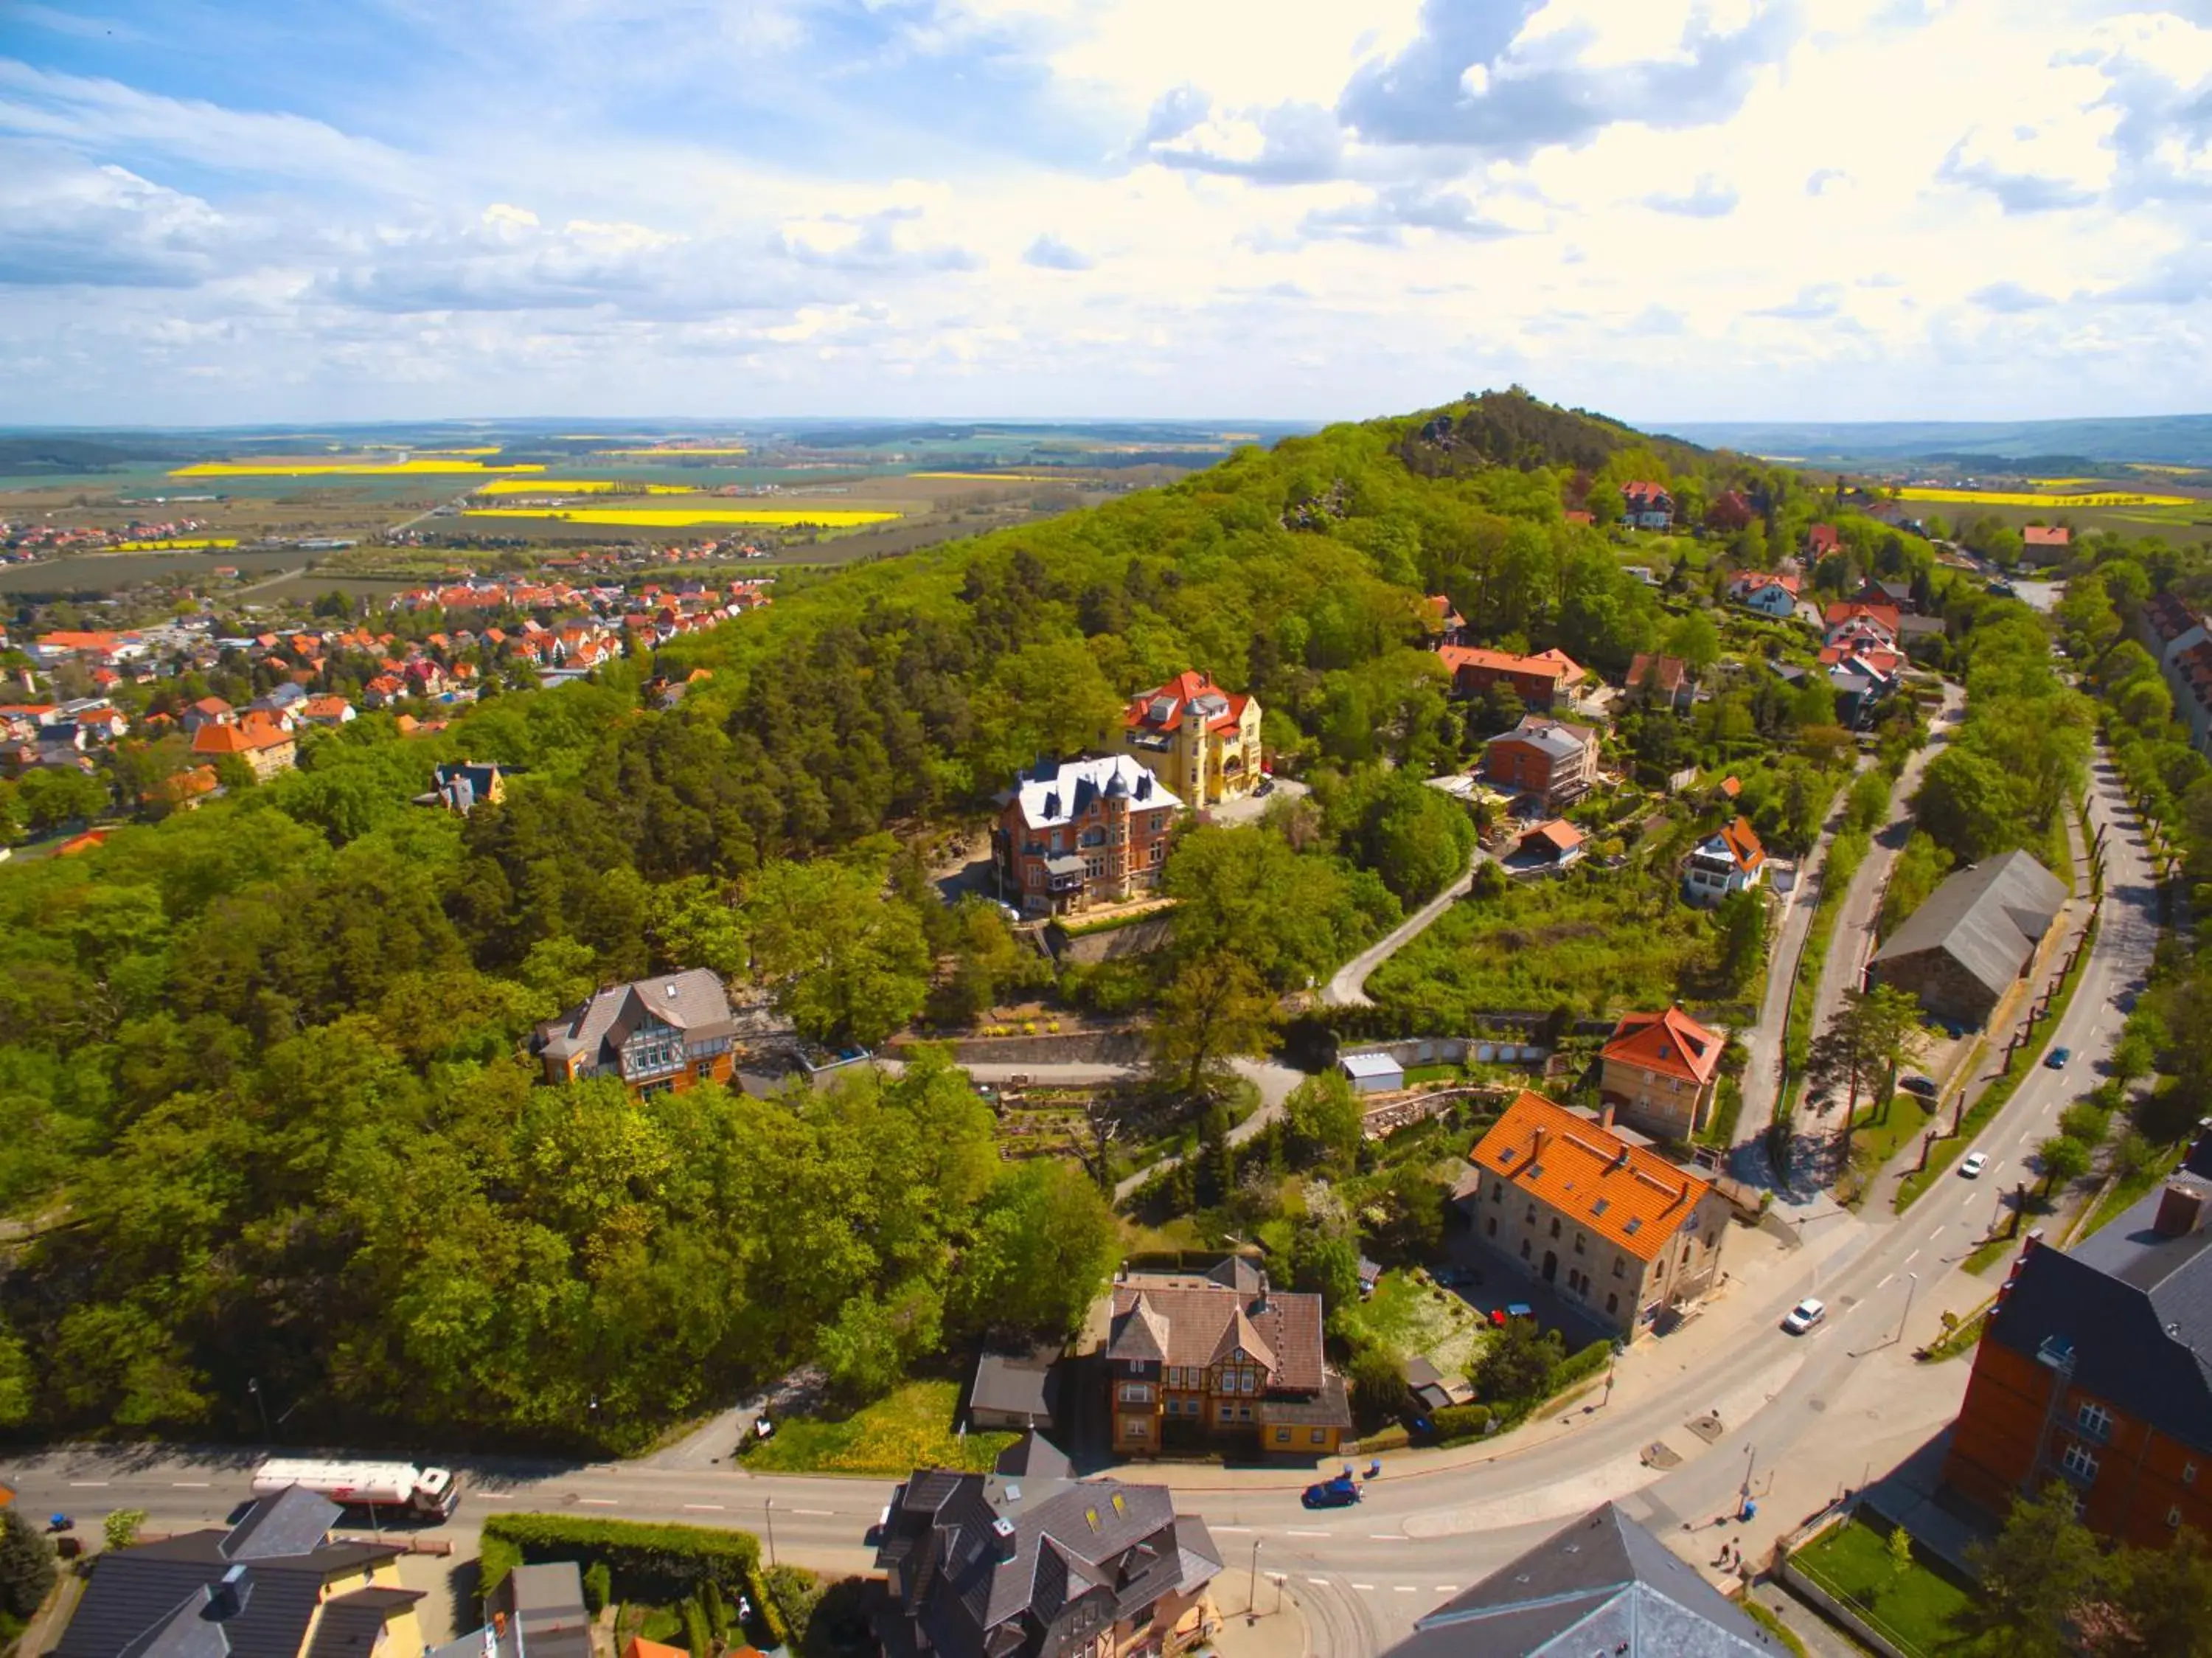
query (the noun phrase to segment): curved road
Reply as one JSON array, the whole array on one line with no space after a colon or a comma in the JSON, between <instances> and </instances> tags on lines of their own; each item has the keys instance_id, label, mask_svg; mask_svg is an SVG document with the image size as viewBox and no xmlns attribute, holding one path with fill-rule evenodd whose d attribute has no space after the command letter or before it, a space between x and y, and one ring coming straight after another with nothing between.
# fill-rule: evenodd
<instances>
[{"instance_id":1,"label":"curved road","mask_svg":"<svg viewBox=\"0 0 2212 1658\"><path fill-rule=\"evenodd\" d=\"M1384 937L1340 968L1322 991L1321 999L1325 1006L1372 1006L1364 990L1366 980L1377 967L1427 928L1456 900L1470 890L1475 869L1486 856L1478 845L1472 852L1466 869L1451 883Z\"/></svg>"}]
</instances>

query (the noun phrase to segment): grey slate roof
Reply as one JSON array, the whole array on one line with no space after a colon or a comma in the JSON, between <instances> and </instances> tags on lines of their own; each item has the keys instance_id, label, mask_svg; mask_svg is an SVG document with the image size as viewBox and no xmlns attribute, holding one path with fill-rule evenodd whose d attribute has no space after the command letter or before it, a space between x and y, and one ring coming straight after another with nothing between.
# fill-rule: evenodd
<instances>
[{"instance_id":1,"label":"grey slate roof","mask_svg":"<svg viewBox=\"0 0 2212 1658\"><path fill-rule=\"evenodd\" d=\"M1559 1531L1419 1621L1413 1636L1389 1649L1385 1658L1589 1658L1589 1655L1621 1655L1623 1658L1743 1658L1780 1652L1780 1645L1644 1528L1609 1503Z\"/></svg>"},{"instance_id":2,"label":"grey slate roof","mask_svg":"<svg viewBox=\"0 0 2212 1658\"><path fill-rule=\"evenodd\" d=\"M82 1600L55 1651L58 1658L298 1658L325 1582L404 1552L394 1545L324 1542L327 1529L340 1510L324 1499L295 1487L257 1503L232 1530L203 1530L99 1556ZM343 1654L323 1652L319 1639L315 1658L343 1658ZM366 1602L353 1612L366 1615Z\"/></svg>"},{"instance_id":3,"label":"grey slate roof","mask_svg":"<svg viewBox=\"0 0 2212 1658\"><path fill-rule=\"evenodd\" d=\"M2071 1345L2075 1360L2073 1386L2203 1451L2212 1452L2212 1226L2169 1239L2152 1227L2164 1197L2163 1184L2069 1253L2039 1247L2027 1253L1990 1326L1990 1338L2033 1359L2047 1338ZM2201 1138L2177 1180L2212 1190L2212 1137Z\"/></svg>"},{"instance_id":4,"label":"grey slate roof","mask_svg":"<svg viewBox=\"0 0 2212 1658\"><path fill-rule=\"evenodd\" d=\"M563 1018L539 1027L539 1051L562 1058L580 1052L612 1065L622 1044L650 1017L698 1039L734 1035L738 1028L722 980L713 972L703 967L621 984L600 991Z\"/></svg>"},{"instance_id":5,"label":"grey slate roof","mask_svg":"<svg viewBox=\"0 0 2212 1658\"><path fill-rule=\"evenodd\" d=\"M1595 734L1587 728L1574 726L1544 716L1525 716L1516 725L1492 741L1516 741L1528 745L1555 763L1571 760L1579 757L1587 745L1595 740Z\"/></svg>"},{"instance_id":6,"label":"grey slate roof","mask_svg":"<svg viewBox=\"0 0 2212 1658\"><path fill-rule=\"evenodd\" d=\"M1993 994L2001 994L2014 978L2065 902L2066 891L2058 880L2027 853L2015 850L1948 876L1875 954L1875 967L1929 950L1944 950Z\"/></svg>"},{"instance_id":7,"label":"grey slate roof","mask_svg":"<svg viewBox=\"0 0 2212 1658\"><path fill-rule=\"evenodd\" d=\"M585 1607L580 1569L574 1561L527 1564L515 1568L501 1585L495 1597L510 1614L510 1628L520 1630L520 1652L530 1658L592 1658L590 1618Z\"/></svg>"},{"instance_id":8,"label":"grey slate roof","mask_svg":"<svg viewBox=\"0 0 2212 1658\"><path fill-rule=\"evenodd\" d=\"M1104 1480L1064 1486L1048 1498L1023 1504L1009 1517L993 1506L984 1476L919 1469L895 1496L877 1564L899 1573L896 1648L924 1648L948 1658L1050 1658L1083 1649L1115 1621L1133 1616L1171 1593L1195 1591L1219 1572L1220 1557L1201 1520L1176 1516L1167 1489Z\"/></svg>"},{"instance_id":9,"label":"grey slate roof","mask_svg":"<svg viewBox=\"0 0 2212 1658\"><path fill-rule=\"evenodd\" d=\"M427 1598L422 1592L386 1588L368 1588L337 1596L325 1602L306 1658L368 1658L392 1615ZM413 1658L412 1655L398 1654L392 1658Z\"/></svg>"},{"instance_id":10,"label":"grey slate roof","mask_svg":"<svg viewBox=\"0 0 2212 1658\"><path fill-rule=\"evenodd\" d=\"M979 1356L969 1393L969 1409L1022 1415L1051 1423L1060 1391L1058 1369L1061 1355L1058 1344L1043 1344L1024 1352L986 1351Z\"/></svg>"}]
</instances>

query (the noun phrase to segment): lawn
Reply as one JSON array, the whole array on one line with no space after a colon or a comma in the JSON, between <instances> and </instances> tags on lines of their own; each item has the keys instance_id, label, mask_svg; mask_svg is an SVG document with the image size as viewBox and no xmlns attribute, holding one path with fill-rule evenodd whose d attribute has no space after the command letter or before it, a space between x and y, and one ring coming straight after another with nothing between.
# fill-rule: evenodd
<instances>
[{"instance_id":1,"label":"lawn","mask_svg":"<svg viewBox=\"0 0 2212 1658\"><path fill-rule=\"evenodd\" d=\"M1609 873L1584 868L1560 879L1521 884L1496 901L1462 900L1374 972L1367 990L1378 1003L1412 1013L1418 1029L1468 1029L1475 1013L1492 1010L1547 1011L1565 1002L1588 1008L1657 1008L1691 994L1690 984L1708 973L1716 943L1712 923L1634 868Z\"/></svg>"},{"instance_id":2,"label":"lawn","mask_svg":"<svg viewBox=\"0 0 2212 1658\"><path fill-rule=\"evenodd\" d=\"M1338 1319L1364 1329L1372 1339L1405 1357L1425 1356L1446 1378L1463 1377L1485 1334L1480 1316L1458 1295L1434 1284L1426 1276L1394 1269L1383 1274L1374 1295L1357 1308L1340 1311Z\"/></svg>"},{"instance_id":3,"label":"lawn","mask_svg":"<svg viewBox=\"0 0 2212 1658\"><path fill-rule=\"evenodd\" d=\"M1887 1536L1854 1520L1838 1527L1793 1557L1791 1563L1852 1606L1903 1651L1932 1655L1947 1649L1954 1640L1949 1619L1972 1599L1963 1588L1917 1558L1901 1571L1890 1556Z\"/></svg>"},{"instance_id":4,"label":"lawn","mask_svg":"<svg viewBox=\"0 0 2212 1658\"><path fill-rule=\"evenodd\" d=\"M902 1478L925 1466L987 1473L999 1454L1018 1436L1003 1432L956 1434L954 1419L961 1388L955 1381L925 1381L907 1383L888 1396L842 1419L790 1418L780 1423L775 1438L748 1449L742 1460L753 1472L826 1472Z\"/></svg>"},{"instance_id":5,"label":"lawn","mask_svg":"<svg viewBox=\"0 0 2212 1658\"><path fill-rule=\"evenodd\" d=\"M1928 1102L1913 1094L1899 1092L1884 1108L1870 1102L1862 1107L1854 1119L1850 1164L1856 1184L1862 1193L1887 1161L1921 1135L1934 1114Z\"/></svg>"}]
</instances>

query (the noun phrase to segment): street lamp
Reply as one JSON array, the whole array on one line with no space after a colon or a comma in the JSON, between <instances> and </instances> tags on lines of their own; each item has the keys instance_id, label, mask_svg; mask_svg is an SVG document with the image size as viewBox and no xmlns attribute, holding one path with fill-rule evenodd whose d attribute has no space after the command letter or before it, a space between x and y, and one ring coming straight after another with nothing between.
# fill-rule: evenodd
<instances>
[{"instance_id":1,"label":"street lamp","mask_svg":"<svg viewBox=\"0 0 2212 1658\"><path fill-rule=\"evenodd\" d=\"M1905 1333L1913 1298L1917 1284L1917 1274L1909 1272L1905 1275L1908 1280L1908 1288L1896 1339L1901 1340Z\"/></svg>"},{"instance_id":2,"label":"street lamp","mask_svg":"<svg viewBox=\"0 0 2212 1658\"><path fill-rule=\"evenodd\" d=\"M763 1507L766 1533L772 1570L776 1564L776 1558L772 1516L773 1500L771 1496L764 1498Z\"/></svg>"},{"instance_id":3,"label":"street lamp","mask_svg":"<svg viewBox=\"0 0 2212 1658\"><path fill-rule=\"evenodd\" d=\"M1248 1616L1257 1616L1256 1590L1257 1558L1262 1545L1262 1539L1255 1537L1252 1547L1250 1577L1248 1593Z\"/></svg>"},{"instance_id":4,"label":"street lamp","mask_svg":"<svg viewBox=\"0 0 2212 1658\"><path fill-rule=\"evenodd\" d=\"M264 1429L264 1440L273 1441L273 1431L270 1428L267 1404L258 1382L258 1378L249 1377L246 1385L247 1390L257 1404Z\"/></svg>"}]
</instances>

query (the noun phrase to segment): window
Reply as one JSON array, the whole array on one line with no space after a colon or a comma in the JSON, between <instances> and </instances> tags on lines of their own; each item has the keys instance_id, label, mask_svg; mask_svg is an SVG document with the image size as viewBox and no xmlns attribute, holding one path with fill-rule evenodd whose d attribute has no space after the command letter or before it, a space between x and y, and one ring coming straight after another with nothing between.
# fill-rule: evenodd
<instances>
[{"instance_id":1,"label":"window","mask_svg":"<svg viewBox=\"0 0 2212 1658\"><path fill-rule=\"evenodd\" d=\"M1327 1440L1326 1430L1317 1428L1310 1430L1310 1443L1316 1446L1326 1445Z\"/></svg>"},{"instance_id":2,"label":"window","mask_svg":"<svg viewBox=\"0 0 2212 1658\"><path fill-rule=\"evenodd\" d=\"M1626 1271L1626 1262L1624 1257L1616 1254L1613 1265L1613 1276L1618 1278L1624 1277Z\"/></svg>"},{"instance_id":3,"label":"window","mask_svg":"<svg viewBox=\"0 0 2212 1658\"><path fill-rule=\"evenodd\" d=\"M1148 1436L1149 1422L1143 1418L1132 1418L1124 1423L1124 1436L1132 1439L1141 1439Z\"/></svg>"},{"instance_id":4,"label":"window","mask_svg":"<svg viewBox=\"0 0 2212 1658\"><path fill-rule=\"evenodd\" d=\"M1120 1388L1120 1399L1125 1404L1151 1404L1153 1398L1153 1389L1151 1384L1138 1382L1124 1382Z\"/></svg>"},{"instance_id":5,"label":"window","mask_svg":"<svg viewBox=\"0 0 2212 1658\"><path fill-rule=\"evenodd\" d=\"M1498 1223L1495 1216L1491 1216L1486 1219L1486 1235L1495 1237L1498 1230Z\"/></svg>"},{"instance_id":6,"label":"window","mask_svg":"<svg viewBox=\"0 0 2212 1658\"><path fill-rule=\"evenodd\" d=\"M2099 1460L2082 1442L2075 1441L2069 1443L2060 1461L2065 1472L2086 1484L2094 1484L2099 1470Z\"/></svg>"},{"instance_id":7,"label":"window","mask_svg":"<svg viewBox=\"0 0 2212 1658\"><path fill-rule=\"evenodd\" d=\"M1607 1311L1609 1315L1617 1314L1619 1297L1617 1293L1613 1293L1608 1295L1607 1304Z\"/></svg>"},{"instance_id":8,"label":"window","mask_svg":"<svg viewBox=\"0 0 2212 1658\"><path fill-rule=\"evenodd\" d=\"M1578 1231L1574 1240L1574 1252L1578 1255L1585 1253L1586 1240L1585 1234Z\"/></svg>"},{"instance_id":9,"label":"window","mask_svg":"<svg viewBox=\"0 0 2212 1658\"><path fill-rule=\"evenodd\" d=\"M1532 1202L1528 1207L1525 1217L1525 1222L1531 1225L1534 1223L1537 1218L1535 1208Z\"/></svg>"},{"instance_id":10,"label":"window","mask_svg":"<svg viewBox=\"0 0 2212 1658\"><path fill-rule=\"evenodd\" d=\"M694 1068L695 1076L700 1080L708 1080L711 1078L714 1066L712 1059L702 1059L696 1062Z\"/></svg>"},{"instance_id":11,"label":"window","mask_svg":"<svg viewBox=\"0 0 2212 1658\"><path fill-rule=\"evenodd\" d=\"M1552 1217L1552 1235L1556 1238L1559 1235L1559 1217L1554 1214Z\"/></svg>"},{"instance_id":12,"label":"window","mask_svg":"<svg viewBox=\"0 0 2212 1658\"><path fill-rule=\"evenodd\" d=\"M1530 1259L1531 1248L1529 1241L1524 1239L1521 1243L1520 1251L1521 1258L1524 1260Z\"/></svg>"},{"instance_id":13,"label":"window","mask_svg":"<svg viewBox=\"0 0 2212 1658\"><path fill-rule=\"evenodd\" d=\"M1493 1182L1491 1187L1490 1194L1492 1203L1501 1203L1504 1193L1504 1187L1503 1182Z\"/></svg>"},{"instance_id":14,"label":"window","mask_svg":"<svg viewBox=\"0 0 2212 1658\"><path fill-rule=\"evenodd\" d=\"M1275 1429L1274 1439L1277 1444L1288 1445L1291 1436L1290 1429L1279 1427Z\"/></svg>"},{"instance_id":15,"label":"window","mask_svg":"<svg viewBox=\"0 0 2212 1658\"><path fill-rule=\"evenodd\" d=\"M2094 1401L2084 1401L2079 1405L2076 1419L2078 1427L2086 1436L2100 1441L2110 1440L2112 1418L2110 1412L2102 1405Z\"/></svg>"}]
</instances>

